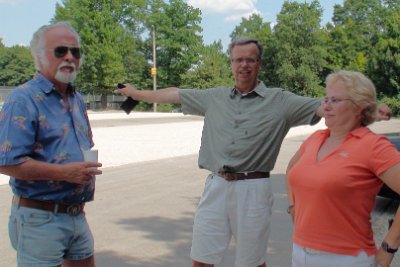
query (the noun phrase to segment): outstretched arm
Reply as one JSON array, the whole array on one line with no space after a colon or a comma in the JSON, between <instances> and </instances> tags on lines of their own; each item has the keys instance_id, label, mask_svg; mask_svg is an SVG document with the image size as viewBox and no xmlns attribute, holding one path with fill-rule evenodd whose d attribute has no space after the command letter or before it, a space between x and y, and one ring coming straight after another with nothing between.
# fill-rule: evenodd
<instances>
[{"instance_id":1,"label":"outstretched arm","mask_svg":"<svg viewBox=\"0 0 400 267\"><path fill-rule=\"evenodd\" d=\"M400 244L400 208L398 208L392 225L385 237L384 240L390 248L395 249L399 248ZM380 177L383 182L387 184L390 188L400 194L400 182L399 178L400 168L400 163L399 163L385 171ZM376 255L376 259L380 266L385 267L389 267L391 262L393 259L395 253L389 253L381 248L378 251Z\"/></svg>"},{"instance_id":2,"label":"outstretched arm","mask_svg":"<svg viewBox=\"0 0 400 267\"><path fill-rule=\"evenodd\" d=\"M130 97L136 100L151 103L163 103L180 104L181 102L179 95L178 88L176 87L171 87L163 89L155 90L138 90L129 84L124 84L125 88L117 89L113 92L116 93L121 94L125 96Z\"/></svg>"},{"instance_id":3,"label":"outstretched arm","mask_svg":"<svg viewBox=\"0 0 400 267\"><path fill-rule=\"evenodd\" d=\"M288 201L289 206L287 211L288 211L291 216L292 220L293 223L294 221L294 214L295 208L294 210L295 201L292 192L291 187L288 180L288 174L290 170L297 162L300 159L301 155L300 150L298 150L295 154L290 160L287 167L286 172L286 189L287 193Z\"/></svg>"}]
</instances>

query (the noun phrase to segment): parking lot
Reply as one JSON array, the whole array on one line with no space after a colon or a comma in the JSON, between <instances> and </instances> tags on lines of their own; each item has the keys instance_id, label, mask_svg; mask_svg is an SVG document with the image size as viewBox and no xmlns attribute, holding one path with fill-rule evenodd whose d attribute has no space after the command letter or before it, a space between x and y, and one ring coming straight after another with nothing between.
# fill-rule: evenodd
<instances>
[{"instance_id":1,"label":"parking lot","mask_svg":"<svg viewBox=\"0 0 400 267\"><path fill-rule=\"evenodd\" d=\"M95 239L97 267L186 267L191 265L189 256L193 218L196 206L202 192L207 171L197 169L197 152L199 148L202 124L201 118L185 116L179 114L162 116L144 116L134 113L130 116L120 113L105 115L97 113L90 115L92 122L94 136L100 159L104 164L103 175L97 177L95 200L87 205L86 211ZM284 174L288 160L297 149L308 133L315 129L301 128L289 134L284 142L271 178L274 190L274 204L270 245L267 252L269 267L290 267L290 260L292 224L286 212L287 205L284 180ZM0 266L15 266L15 252L10 246L7 235L7 223L12 193L7 185L1 185L0 191L0 235L3 239L0 243ZM392 217L398 203L386 200L379 199L377 208L373 215L373 226L379 244L387 229L387 220ZM371 127L378 132L392 132L400 128L400 120L376 123ZM233 251L231 247L224 262L216 267L232 267ZM400 266L398 254L392 266Z\"/></svg>"}]
</instances>

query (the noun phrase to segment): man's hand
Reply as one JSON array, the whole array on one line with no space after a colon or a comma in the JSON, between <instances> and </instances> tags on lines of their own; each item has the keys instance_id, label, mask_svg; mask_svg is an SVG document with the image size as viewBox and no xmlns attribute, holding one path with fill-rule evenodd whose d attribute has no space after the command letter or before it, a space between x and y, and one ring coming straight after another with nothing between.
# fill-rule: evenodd
<instances>
[{"instance_id":1,"label":"man's hand","mask_svg":"<svg viewBox=\"0 0 400 267\"><path fill-rule=\"evenodd\" d=\"M114 93L120 94L138 101L143 101L149 103L164 103L177 104L181 104L181 101L177 87L170 87L161 89L153 90L138 90L131 85L127 83L123 84L125 87L114 90Z\"/></svg>"},{"instance_id":2,"label":"man's hand","mask_svg":"<svg viewBox=\"0 0 400 267\"><path fill-rule=\"evenodd\" d=\"M124 86L124 87L114 90L114 93L124 95L122 96L130 97L134 99L136 98L133 95L135 90L136 91L138 90L129 84L127 83L122 85Z\"/></svg>"},{"instance_id":3,"label":"man's hand","mask_svg":"<svg viewBox=\"0 0 400 267\"><path fill-rule=\"evenodd\" d=\"M392 114L391 109L387 106L389 105L383 104L378 104L378 108L377 106L378 112L377 121L384 120L388 120L390 119Z\"/></svg>"},{"instance_id":4,"label":"man's hand","mask_svg":"<svg viewBox=\"0 0 400 267\"><path fill-rule=\"evenodd\" d=\"M61 171L62 175L60 179L58 180L62 180L70 183L81 184L89 184L94 175L97 175L102 174L102 171L97 169L97 168L102 166L102 164L101 163L93 162L71 162L73 163L68 163L61 165Z\"/></svg>"}]
</instances>

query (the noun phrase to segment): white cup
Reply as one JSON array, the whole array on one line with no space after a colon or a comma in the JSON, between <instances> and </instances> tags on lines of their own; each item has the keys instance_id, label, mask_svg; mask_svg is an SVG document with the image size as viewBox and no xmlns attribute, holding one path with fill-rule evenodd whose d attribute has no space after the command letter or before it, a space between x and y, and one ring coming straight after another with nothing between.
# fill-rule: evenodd
<instances>
[{"instance_id":1,"label":"white cup","mask_svg":"<svg viewBox=\"0 0 400 267\"><path fill-rule=\"evenodd\" d=\"M96 149L93 149L89 150L83 150L83 153L84 161L89 162L98 162L98 150Z\"/></svg>"}]
</instances>

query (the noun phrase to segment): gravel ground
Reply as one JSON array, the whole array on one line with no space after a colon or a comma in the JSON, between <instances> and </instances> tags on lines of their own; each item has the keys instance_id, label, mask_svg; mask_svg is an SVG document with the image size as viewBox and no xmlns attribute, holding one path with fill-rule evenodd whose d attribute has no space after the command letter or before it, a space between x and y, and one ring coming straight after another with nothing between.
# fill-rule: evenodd
<instances>
[{"instance_id":1,"label":"gravel ground","mask_svg":"<svg viewBox=\"0 0 400 267\"><path fill-rule=\"evenodd\" d=\"M104 167L115 167L127 164L148 161L158 159L166 159L181 156L197 154L199 149L203 122L202 118L190 116L185 116L179 113L138 113L134 112L129 115L121 112L90 112L89 115L93 129L94 139L96 144L95 148L99 149L99 161L102 162ZM387 231L388 220L393 217L396 210L399 204L398 202L378 197L375 210L372 215L372 222L376 243L380 244ZM326 127L322 121L314 127L308 126L295 127L288 133L287 138L309 134L317 129ZM381 133L385 132L398 131L400 124L400 120L392 120L389 122L374 124L373 130ZM397 254L391 266L400 266L400 253ZM8 177L0 174L0 185L8 183Z\"/></svg>"},{"instance_id":2,"label":"gravel ground","mask_svg":"<svg viewBox=\"0 0 400 267\"><path fill-rule=\"evenodd\" d=\"M147 113L135 112L128 115L121 112L89 112L89 118L92 124L95 146L99 151L99 161L103 163L103 167L114 167L132 163L196 154L198 153L200 145L203 122L202 117L190 116L185 116L181 113ZM323 120L315 126L301 126L292 128L286 137L306 134L310 133L324 126ZM0 174L0 185L8 182L8 177Z\"/></svg>"}]
</instances>

